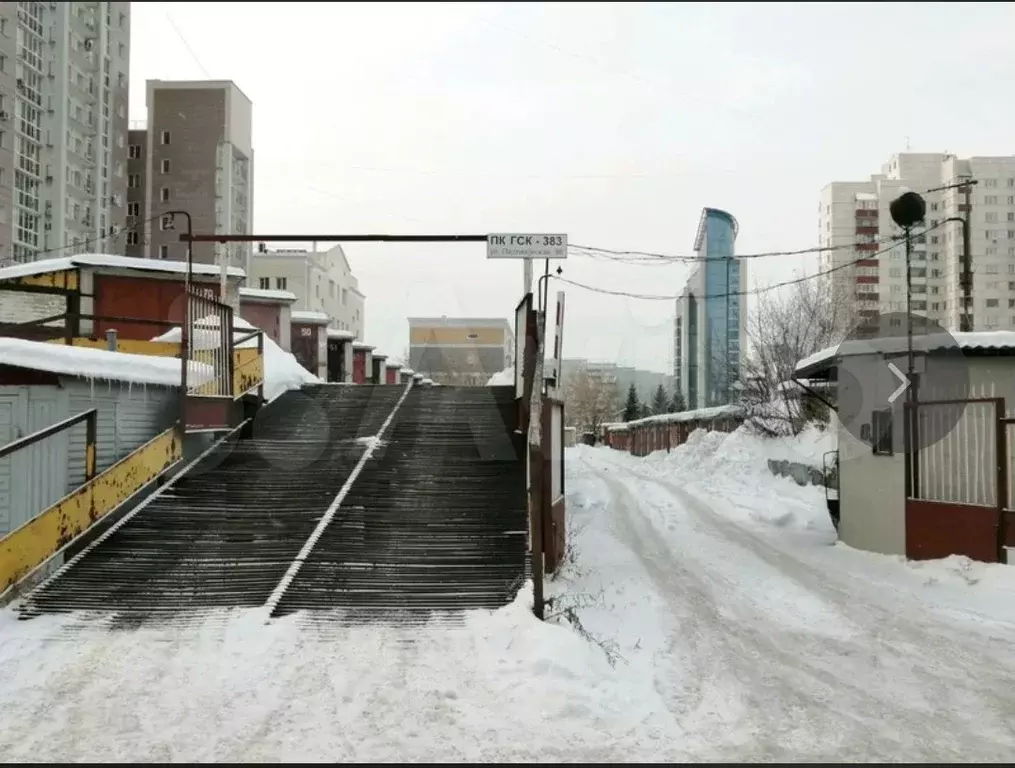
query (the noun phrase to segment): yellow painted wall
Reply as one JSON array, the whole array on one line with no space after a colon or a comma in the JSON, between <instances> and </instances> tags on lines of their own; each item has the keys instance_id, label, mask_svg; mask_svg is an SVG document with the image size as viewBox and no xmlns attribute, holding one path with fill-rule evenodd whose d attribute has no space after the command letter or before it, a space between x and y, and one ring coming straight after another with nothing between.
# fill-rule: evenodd
<instances>
[{"instance_id":1,"label":"yellow painted wall","mask_svg":"<svg viewBox=\"0 0 1015 768\"><path fill-rule=\"evenodd\" d=\"M79 289L79 272L75 269L70 269L26 276L2 281L9 284L39 287L57 288L74 291Z\"/></svg>"},{"instance_id":2,"label":"yellow painted wall","mask_svg":"<svg viewBox=\"0 0 1015 768\"><path fill-rule=\"evenodd\" d=\"M417 345L467 344L502 345L506 343L506 332L502 329L483 327L478 328L438 326L434 327L415 326L410 328L410 344ZM477 338L468 338L474 333Z\"/></svg>"},{"instance_id":3,"label":"yellow painted wall","mask_svg":"<svg viewBox=\"0 0 1015 768\"><path fill-rule=\"evenodd\" d=\"M182 444L175 426L156 437L22 526L0 540L0 593L16 583L58 551L141 489L182 459Z\"/></svg>"},{"instance_id":4,"label":"yellow painted wall","mask_svg":"<svg viewBox=\"0 0 1015 768\"><path fill-rule=\"evenodd\" d=\"M116 351L121 353L173 357L180 357L181 345L175 342L159 342L143 340L118 339ZM71 340L71 346L101 349L108 349L107 342L103 339L94 339L79 337ZM65 339L51 339L47 343L65 344Z\"/></svg>"}]
</instances>

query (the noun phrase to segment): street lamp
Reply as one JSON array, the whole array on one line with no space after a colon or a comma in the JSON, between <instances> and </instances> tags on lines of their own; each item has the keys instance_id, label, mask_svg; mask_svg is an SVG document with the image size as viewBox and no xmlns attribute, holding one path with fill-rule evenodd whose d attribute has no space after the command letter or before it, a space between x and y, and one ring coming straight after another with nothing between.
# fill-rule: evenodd
<instances>
[{"instance_id":1,"label":"street lamp","mask_svg":"<svg viewBox=\"0 0 1015 768\"><path fill-rule=\"evenodd\" d=\"M912 385L915 369L913 347L913 338L911 301L912 293L912 273L911 260L912 248L911 231L913 226L923 221L926 213L926 203L920 195L911 191L903 194L891 202L889 207L891 216L894 222L904 229L905 237L907 340L908 374L910 385L907 391L912 392Z\"/></svg>"}]
</instances>

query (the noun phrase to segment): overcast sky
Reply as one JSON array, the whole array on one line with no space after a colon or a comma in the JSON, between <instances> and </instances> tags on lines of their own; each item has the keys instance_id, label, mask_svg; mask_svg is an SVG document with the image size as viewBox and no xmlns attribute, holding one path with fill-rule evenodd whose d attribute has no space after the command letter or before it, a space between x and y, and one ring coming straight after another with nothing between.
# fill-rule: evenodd
<instances>
[{"instance_id":1,"label":"overcast sky","mask_svg":"<svg viewBox=\"0 0 1015 768\"><path fill-rule=\"evenodd\" d=\"M828 181L865 178L897 151L951 151L965 156L1015 153L1013 4L737 4L199 3L132 3L131 118L145 119L145 79L231 79L252 99L254 106L255 232L415 233L564 232L573 244L689 255L702 206L724 207L740 221L739 253L802 249L817 245L817 194ZM521 294L522 264L487 262L483 245L411 246L348 246L347 254L366 297L366 341L396 356L407 346L407 315L511 316ZM673 303L619 298L568 287L565 353L670 372ZM684 265L634 266L575 256L563 264L565 276L593 286L642 294L676 295L686 274ZM755 289L815 268L803 256L752 260L748 283Z\"/></svg>"}]
</instances>

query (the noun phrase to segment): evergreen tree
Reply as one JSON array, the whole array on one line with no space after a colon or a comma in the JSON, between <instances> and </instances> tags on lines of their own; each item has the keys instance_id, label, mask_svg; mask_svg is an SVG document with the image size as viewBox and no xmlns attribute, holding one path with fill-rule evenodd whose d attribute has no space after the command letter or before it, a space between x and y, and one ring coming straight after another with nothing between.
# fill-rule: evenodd
<instances>
[{"instance_id":1,"label":"evergreen tree","mask_svg":"<svg viewBox=\"0 0 1015 768\"><path fill-rule=\"evenodd\" d=\"M669 413L679 413L686 410L686 404L679 388L675 388L674 392L669 404Z\"/></svg>"},{"instance_id":2,"label":"evergreen tree","mask_svg":"<svg viewBox=\"0 0 1015 768\"><path fill-rule=\"evenodd\" d=\"M632 383L629 388L623 414L623 420L626 422L638 419L641 415L641 410L637 392L633 383Z\"/></svg>"},{"instance_id":3,"label":"evergreen tree","mask_svg":"<svg viewBox=\"0 0 1015 768\"><path fill-rule=\"evenodd\" d=\"M664 414L668 411L669 401L666 391L661 382L655 391L652 400L651 408L654 415Z\"/></svg>"},{"instance_id":4,"label":"evergreen tree","mask_svg":"<svg viewBox=\"0 0 1015 768\"><path fill-rule=\"evenodd\" d=\"M652 410L649 404L643 402L640 406L640 418L646 418L652 415Z\"/></svg>"}]
</instances>

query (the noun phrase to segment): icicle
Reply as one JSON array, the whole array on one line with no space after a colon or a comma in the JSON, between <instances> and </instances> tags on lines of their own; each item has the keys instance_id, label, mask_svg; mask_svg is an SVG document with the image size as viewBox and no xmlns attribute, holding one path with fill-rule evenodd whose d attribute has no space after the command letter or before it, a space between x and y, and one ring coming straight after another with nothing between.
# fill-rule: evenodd
<instances>
[{"instance_id":1,"label":"icicle","mask_svg":"<svg viewBox=\"0 0 1015 768\"><path fill-rule=\"evenodd\" d=\"M128 381L128 398L132 398L132 383L134 382Z\"/></svg>"},{"instance_id":2,"label":"icicle","mask_svg":"<svg viewBox=\"0 0 1015 768\"><path fill-rule=\"evenodd\" d=\"M89 377L90 389L90 398L93 402L95 398L95 391L94 384L95 380L94 377Z\"/></svg>"}]
</instances>

